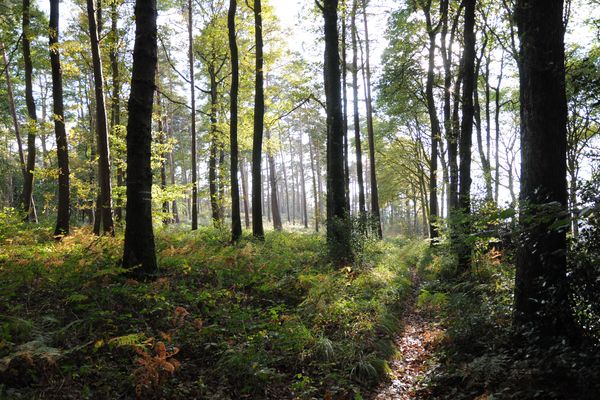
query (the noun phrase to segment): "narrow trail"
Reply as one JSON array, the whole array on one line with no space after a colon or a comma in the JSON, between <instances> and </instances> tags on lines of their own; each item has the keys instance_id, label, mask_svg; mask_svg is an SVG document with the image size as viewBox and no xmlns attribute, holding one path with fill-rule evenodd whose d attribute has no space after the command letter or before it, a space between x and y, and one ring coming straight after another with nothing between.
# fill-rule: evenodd
<instances>
[{"instance_id":1,"label":"narrow trail","mask_svg":"<svg viewBox=\"0 0 600 400\"><path fill-rule=\"evenodd\" d=\"M372 400L402 400L415 399L424 395L426 390L423 384L423 380L435 365L436 361L433 354L444 332L436 316L426 310L422 310L417 307L417 298L421 287L418 275L414 267L412 279L412 296L407 302L406 309L401 317L404 325L403 329L395 341L399 354L390 364L391 371L389 381L384 382L370 398Z\"/></svg>"}]
</instances>

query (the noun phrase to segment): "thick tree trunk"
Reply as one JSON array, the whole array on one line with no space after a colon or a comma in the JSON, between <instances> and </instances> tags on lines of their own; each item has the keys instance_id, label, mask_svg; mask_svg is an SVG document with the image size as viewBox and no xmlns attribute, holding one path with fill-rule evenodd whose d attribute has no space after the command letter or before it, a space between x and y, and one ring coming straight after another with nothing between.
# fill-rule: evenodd
<instances>
[{"instance_id":1,"label":"thick tree trunk","mask_svg":"<svg viewBox=\"0 0 600 400\"><path fill-rule=\"evenodd\" d=\"M23 0L22 30L23 34L22 42L23 48L23 55L25 70L25 93L28 116L28 128L26 173L21 200L22 207L25 214L25 221L38 222L33 204L33 187L36 151L35 144L38 123L35 103L33 93L32 73L33 69L30 46L30 0Z\"/></svg>"},{"instance_id":2,"label":"thick tree trunk","mask_svg":"<svg viewBox=\"0 0 600 400\"><path fill-rule=\"evenodd\" d=\"M57 221L54 233L55 237L60 238L65 235L69 234L70 206L70 179L67 136L65 126L63 101L62 72L60 62L60 55L58 47L59 21L59 0L51 0L50 5L49 34L50 62L51 60L52 78L53 108L55 133L57 148L58 167L59 171L58 182L58 207Z\"/></svg>"},{"instance_id":3,"label":"thick tree trunk","mask_svg":"<svg viewBox=\"0 0 600 400\"><path fill-rule=\"evenodd\" d=\"M99 41L94 0L87 0L87 9L92 55L94 82L96 105L96 122L98 153L99 158L98 171L100 195L100 203L101 207L99 211L100 217L102 221L103 233L110 235L114 235L114 227L112 213L112 196L110 162L110 155L108 137L108 130L106 112L104 97L104 80L103 75L102 62L100 54Z\"/></svg>"},{"instance_id":4,"label":"thick tree trunk","mask_svg":"<svg viewBox=\"0 0 600 400\"><path fill-rule=\"evenodd\" d=\"M351 259L350 230L348 219L349 210L345 192L344 165L344 139L341 88L341 78L339 54L339 37L337 29L337 17L338 0L324 0L322 10L324 18L325 51L324 56L324 76L327 112L327 131L328 135L327 152L327 235L331 258L337 263L341 264Z\"/></svg>"},{"instance_id":5,"label":"thick tree trunk","mask_svg":"<svg viewBox=\"0 0 600 400\"><path fill-rule=\"evenodd\" d=\"M157 11L156 0L136 0L134 13L136 24L135 45L134 43L131 89L128 106L129 117L127 127L127 200L123 268L140 267L135 273L141 276L147 276L156 272L157 267L152 219L152 200L151 196L152 182L151 157L153 96L155 89L155 76L157 61Z\"/></svg>"},{"instance_id":6,"label":"thick tree trunk","mask_svg":"<svg viewBox=\"0 0 600 400\"><path fill-rule=\"evenodd\" d=\"M475 8L476 0L465 0L464 45L464 52L463 56L464 64L464 74L462 98L462 116L459 151L460 165L459 170L460 174L459 181L459 207L461 212L466 216L470 215L471 209L471 154L474 108L473 101L475 86L475 41L476 39L474 30L475 22ZM459 244L458 255L459 269L464 272L470 268L471 256L471 246L464 240ZM470 231L470 224L467 217L461 228L462 234L466 236Z\"/></svg>"},{"instance_id":7,"label":"thick tree trunk","mask_svg":"<svg viewBox=\"0 0 600 400\"><path fill-rule=\"evenodd\" d=\"M196 111L195 88L194 57L193 26L193 13L192 0L188 0L187 8L188 8L188 56L190 87L191 109L191 142L192 174L191 180L192 182L192 191L191 230L197 230L198 226L198 199L197 158L196 131Z\"/></svg>"},{"instance_id":8,"label":"thick tree trunk","mask_svg":"<svg viewBox=\"0 0 600 400\"><path fill-rule=\"evenodd\" d=\"M352 76L354 131L355 143L356 159L357 181L358 185L359 207L359 215L362 221L366 216L365 196L364 183L364 178L362 160L362 154L360 128L360 118L358 100L358 36L356 22L356 17L358 2L358 0L353 0L353 4L351 14L351 24L352 46L353 50L352 59Z\"/></svg>"},{"instance_id":9,"label":"thick tree trunk","mask_svg":"<svg viewBox=\"0 0 600 400\"><path fill-rule=\"evenodd\" d=\"M231 60L231 72L232 76L231 80L230 99L230 171L231 191L232 213L231 217L232 223L232 242L236 242L241 238L242 232L240 205L240 199L238 175L238 166L239 162L238 151L238 105L239 79L239 63L238 48L236 40L236 20L237 0L230 0L228 14L228 35Z\"/></svg>"},{"instance_id":10,"label":"thick tree trunk","mask_svg":"<svg viewBox=\"0 0 600 400\"><path fill-rule=\"evenodd\" d=\"M253 136L252 165L252 216L253 234L256 238L263 239L264 235L262 204L263 195L262 190L261 170L265 107L264 100L264 73L263 68L264 64L263 49L262 14L261 0L254 0L255 36L256 55L255 66L254 131Z\"/></svg>"},{"instance_id":11,"label":"thick tree trunk","mask_svg":"<svg viewBox=\"0 0 600 400\"><path fill-rule=\"evenodd\" d=\"M371 89L371 78L370 51L369 36L366 0L362 0L363 16L364 21L365 39L366 63L363 75L366 79L365 85L366 97L367 125L369 149L370 171L371 218L372 218L371 224L377 238L381 239L383 235L380 218L379 198L377 182L375 150L374 128L373 115L373 105Z\"/></svg>"},{"instance_id":12,"label":"thick tree trunk","mask_svg":"<svg viewBox=\"0 0 600 400\"><path fill-rule=\"evenodd\" d=\"M553 221L546 217L549 212L555 212L556 221L562 219L567 211L566 161L567 135L567 106L565 90L565 66L563 11L563 1L518 0L516 6L516 16L521 44L520 95L522 121L521 130L521 189L520 198L522 205L520 219L522 235L516 263L515 302L514 322L517 329L532 327L543 339L558 336L576 336L576 331L570 311L568 294L569 290L566 272L566 261L567 245L565 228L552 228ZM549 209L554 203L555 209Z\"/></svg>"}]
</instances>

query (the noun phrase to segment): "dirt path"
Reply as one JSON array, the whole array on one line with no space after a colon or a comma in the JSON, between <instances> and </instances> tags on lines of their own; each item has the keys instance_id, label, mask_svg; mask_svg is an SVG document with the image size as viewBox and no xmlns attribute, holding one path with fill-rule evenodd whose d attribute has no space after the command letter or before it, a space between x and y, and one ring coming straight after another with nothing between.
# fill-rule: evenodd
<instances>
[{"instance_id":1,"label":"dirt path","mask_svg":"<svg viewBox=\"0 0 600 400\"><path fill-rule=\"evenodd\" d=\"M436 346L443 335L443 329L432 313L420 310L416 306L416 301L420 288L418 277L413 273L413 283L414 291L403 316L404 329L396 340L396 344L399 354L390 364L390 381L385 382L371 397L372 400L397 400L416 399L418 392L424 388L422 381L435 364L435 359L433 355Z\"/></svg>"}]
</instances>

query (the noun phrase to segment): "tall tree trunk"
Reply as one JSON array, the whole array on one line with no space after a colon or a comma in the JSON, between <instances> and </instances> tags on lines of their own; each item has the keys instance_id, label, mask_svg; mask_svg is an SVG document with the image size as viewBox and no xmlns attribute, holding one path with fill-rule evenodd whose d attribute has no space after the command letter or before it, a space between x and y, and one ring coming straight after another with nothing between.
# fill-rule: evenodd
<instances>
[{"instance_id":1,"label":"tall tree trunk","mask_svg":"<svg viewBox=\"0 0 600 400\"><path fill-rule=\"evenodd\" d=\"M470 189L472 180L471 177L471 154L474 110L473 100L475 87L475 41L476 39L474 30L475 22L475 10L476 0L465 0L464 45L464 76L462 98L462 118L459 151L460 165L459 170L460 174L459 183L459 206L462 213L466 216L470 215L471 209ZM461 271L467 271L470 267L471 255L471 247L464 239L458 248L458 257L459 267ZM470 224L467 217L462 225L462 233L466 236L470 231Z\"/></svg>"},{"instance_id":2,"label":"tall tree trunk","mask_svg":"<svg viewBox=\"0 0 600 400\"><path fill-rule=\"evenodd\" d=\"M135 274L146 276L156 273L157 267L152 219L152 201L151 197L152 181L151 156L153 95L155 90L155 74L157 62L157 11L156 0L137 0L134 11L136 26L131 86L128 108L129 115L127 127L127 195L126 222L123 261L123 268L139 267Z\"/></svg>"},{"instance_id":3,"label":"tall tree trunk","mask_svg":"<svg viewBox=\"0 0 600 400\"><path fill-rule=\"evenodd\" d=\"M49 34L49 43L52 78L53 107L55 134L57 146L57 153L59 174L58 179L58 212L56 225L54 234L58 239L69 233L70 205L70 179L67 136L65 126L63 101L62 72L60 62L60 55L58 46L59 24L59 0L51 0L50 5Z\"/></svg>"},{"instance_id":4,"label":"tall tree trunk","mask_svg":"<svg viewBox=\"0 0 600 400\"><path fill-rule=\"evenodd\" d=\"M425 16L429 40L429 56L426 89L427 106L430 120L431 130L431 144L430 167L429 192L429 234L432 244L436 243L439 235L438 228L438 219L439 215L437 194L438 190L438 144L441 139L441 131L433 91L435 75L436 38L440 24L434 27L431 18L430 8L432 2L428 2L423 8Z\"/></svg>"},{"instance_id":5,"label":"tall tree trunk","mask_svg":"<svg viewBox=\"0 0 600 400\"><path fill-rule=\"evenodd\" d=\"M239 81L239 63L238 48L236 40L236 20L237 0L230 0L228 14L228 35L231 58L231 72L232 76L231 80L230 99L230 179L231 183L232 221L232 242L236 242L241 238L242 232L240 205L240 199L238 175L238 165L239 161L238 150L238 103Z\"/></svg>"},{"instance_id":6,"label":"tall tree trunk","mask_svg":"<svg viewBox=\"0 0 600 400\"><path fill-rule=\"evenodd\" d=\"M302 196L303 223L305 228L308 229L308 217L307 204L306 183L306 179L304 167L304 159L302 149L302 139L300 136L298 143L299 149L298 150L299 157L300 173Z\"/></svg>"},{"instance_id":7,"label":"tall tree trunk","mask_svg":"<svg viewBox=\"0 0 600 400\"><path fill-rule=\"evenodd\" d=\"M563 11L563 1L518 0L516 4L516 16L521 44L520 97L522 121L521 130L521 188L520 199L523 205L520 218L522 238L517 254L516 267L514 324L517 329L533 328L535 333L543 338L551 338L557 336L575 336L576 332L569 306L569 286L566 273L567 242L565 229L551 227L554 222L545 216L554 211L556 220L563 218L567 211L566 161L567 135L567 104L565 90L565 66ZM556 204L556 209L548 210L549 204Z\"/></svg>"},{"instance_id":8,"label":"tall tree trunk","mask_svg":"<svg viewBox=\"0 0 600 400\"><path fill-rule=\"evenodd\" d=\"M198 226L198 193L197 162L196 128L196 111L195 88L194 57L193 26L193 13L192 0L188 0L188 42L189 46L188 51L188 55L190 87L191 109L191 141L192 175L192 191L191 230L197 230Z\"/></svg>"},{"instance_id":9,"label":"tall tree trunk","mask_svg":"<svg viewBox=\"0 0 600 400\"><path fill-rule=\"evenodd\" d=\"M18 152L21 170L23 175L23 179L27 179L26 165L24 156L21 136L20 131L19 122L17 117L16 110L12 88L9 69L9 63L7 59L4 44L0 43L0 47L2 52L4 67L4 71L5 77L7 84L7 90L9 110L13 122L18 148Z\"/></svg>"},{"instance_id":10,"label":"tall tree trunk","mask_svg":"<svg viewBox=\"0 0 600 400\"><path fill-rule=\"evenodd\" d=\"M114 134L116 132L115 128L121 124L120 112L120 97L121 85L119 69L118 50L118 12L117 10L118 4L117 0L111 3L111 27L110 36L111 36L109 57L110 61L112 80L111 111L111 127ZM115 217L116 221L123 221L122 208L120 202L115 203ZM118 165L116 174L118 187L123 186L123 174L122 167Z\"/></svg>"},{"instance_id":11,"label":"tall tree trunk","mask_svg":"<svg viewBox=\"0 0 600 400\"><path fill-rule=\"evenodd\" d=\"M168 122L167 116L163 107L159 90L156 90L156 106L158 113L158 124L157 141L163 151L160 155L160 185L161 191L165 192L167 187L166 164L167 163L166 154L164 151L164 147L166 144L166 140L165 127L167 126ZM167 225L171 222L171 218L168 217L169 209L169 202L164 200L162 205L163 219L163 224ZM157 75L159 75L159 67L157 64Z\"/></svg>"},{"instance_id":12,"label":"tall tree trunk","mask_svg":"<svg viewBox=\"0 0 600 400\"><path fill-rule=\"evenodd\" d=\"M100 194L100 217L102 221L103 232L110 235L114 235L114 227L112 213L112 197L109 144L108 139L108 130L106 112L104 97L104 84L102 62L100 54L99 41L94 0L87 0L87 9L91 46L95 92L96 106L96 118L97 140L99 160L98 171Z\"/></svg>"},{"instance_id":13,"label":"tall tree trunk","mask_svg":"<svg viewBox=\"0 0 600 400\"><path fill-rule=\"evenodd\" d=\"M319 194L317 188L317 182L315 166L314 158L313 143L312 137L309 134L309 151L311 168L312 176L313 187L314 207L315 229L316 232L319 232Z\"/></svg>"},{"instance_id":14,"label":"tall tree trunk","mask_svg":"<svg viewBox=\"0 0 600 400\"><path fill-rule=\"evenodd\" d=\"M284 185L286 201L286 212L288 224L291 222L290 210L290 206L289 202L290 198L289 193L288 178L287 176L285 160L283 155L283 151L284 150L280 149L280 155L282 168L284 179Z\"/></svg>"},{"instance_id":15,"label":"tall tree trunk","mask_svg":"<svg viewBox=\"0 0 600 400\"><path fill-rule=\"evenodd\" d=\"M246 229L250 229L249 205L247 174L245 167L245 162L242 158L240 161L240 169L242 181L242 192L244 211L245 221L245 225Z\"/></svg>"},{"instance_id":16,"label":"tall tree trunk","mask_svg":"<svg viewBox=\"0 0 600 400\"><path fill-rule=\"evenodd\" d=\"M217 116L218 98L216 73L213 66L209 66L210 86L210 100L211 104L210 113L210 145L208 166L209 180L209 191L211 210L211 214L213 225L218 228L221 227L220 202L219 203L218 185L217 156L218 158L217 127Z\"/></svg>"},{"instance_id":17,"label":"tall tree trunk","mask_svg":"<svg viewBox=\"0 0 600 400\"><path fill-rule=\"evenodd\" d=\"M262 215L262 189L261 172L262 150L264 123L265 106L264 101L264 73L263 68L264 64L263 49L262 14L261 0L254 0L255 36L256 56L255 71L254 125L252 159L252 195L253 235L260 239L264 239L264 231Z\"/></svg>"},{"instance_id":18,"label":"tall tree trunk","mask_svg":"<svg viewBox=\"0 0 600 400\"><path fill-rule=\"evenodd\" d=\"M501 131L500 127L501 97L501 93L500 91L503 78L504 60L504 51L502 54L499 74L497 84L494 89L495 93L495 114L494 118L495 124L495 175L494 186L495 199L497 206L499 203L500 172L500 166L499 147Z\"/></svg>"},{"instance_id":19,"label":"tall tree trunk","mask_svg":"<svg viewBox=\"0 0 600 400\"><path fill-rule=\"evenodd\" d=\"M365 87L366 95L367 126L369 149L370 171L371 216L372 218L371 224L377 238L380 239L383 237L383 233L380 218L379 196L378 192L376 168L374 131L373 112L373 105L371 89L371 77L370 52L369 35L366 0L362 0L363 16L364 21L365 37L366 64L363 73L363 77L366 77Z\"/></svg>"},{"instance_id":20,"label":"tall tree trunk","mask_svg":"<svg viewBox=\"0 0 600 400\"><path fill-rule=\"evenodd\" d=\"M267 156L269 172L271 192L271 206L273 221L274 229L278 231L282 231L283 230L280 210L278 198L278 190L276 169L274 157L269 148ZM269 128L266 131L266 136L269 142L271 138Z\"/></svg>"},{"instance_id":21,"label":"tall tree trunk","mask_svg":"<svg viewBox=\"0 0 600 400\"><path fill-rule=\"evenodd\" d=\"M292 222L294 226L296 222L297 200L297 189L298 185L297 172L294 167L294 148L292 144L291 134L288 135L291 161L290 160L291 175L293 187L292 190Z\"/></svg>"},{"instance_id":22,"label":"tall tree trunk","mask_svg":"<svg viewBox=\"0 0 600 400\"><path fill-rule=\"evenodd\" d=\"M175 173L174 149L172 149L168 155L170 182L171 186L176 184ZM179 224L180 221L177 201L173 200L171 204L171 208L172 216L174 223ZM172 124L169 124L167 130L168 135L169 139L173 139Z\"/></svg>"},{"instance_id":23,"label":"tall tree trunk","mask_svg":"<svg viewBox=\"0 0 600 400\"><path fill-rule=\"evenodd\" d=\"M23 34L22 42L23 50L23 56L25 68L25 89L26 103L28 115L28 131L27 146L26 179L24 180L23 191L21 201L22 207L25 213L25 221L38 222L33 204L33 185L36 153L35 142L37 130L37 116L35 103L33 95L32 73L33 69L30 46L30 0L23 0L22 28Z\"/></svg>"},{"instance_id":24,"label":"tall tree trunk","mask_svg":"<svg viewBox=\"0 0 600 400\"><path fill-rule=\"evenodd\" d=\"M349 149L348 126L348 109L347 86L347 74L348 70L347 61L347 7L346 0L342 0L342 27L341 50L342 83L343 130L344 132L344 170L346 197L346 202L350 204L350 183L349 160Z\"/></svg>"},{"instance_id":25,"label":"tall tree trunk","mask_svg":"<svg viewBox=\"0 0 600 400\"><path fill-rule=\"evenodd\" d=\"M365 217L366 211L365 200L363 166L362 161L361 137L360 132L360 118L358 102L358 36L356 22L356 16L358 4L358 0L353 0L353 4L351 14L351 29L353 53L352 58L352 73L354 125L356 160L359 203L359 214L362 221Z\"/></svg>"},{"instance_id":26,"label":"tall tree trunk","mask_svg":"<svg viewBox=\"0 0 600 400\"><path fill-rule=\"evenodd\" d=\"M328 136L327 149L327 235L331 258L340 264L351 259L350 230L348 219L349 210L345 192L344 165L344 139L341 88L341 76L339 54L339 37L337 27L338 17L337 13L338 5L338 0L324 0L322 8L324 20L325 49L324 56L324 78L326 98L327 118L327 132Z\"/></svg>"}]
</instances>

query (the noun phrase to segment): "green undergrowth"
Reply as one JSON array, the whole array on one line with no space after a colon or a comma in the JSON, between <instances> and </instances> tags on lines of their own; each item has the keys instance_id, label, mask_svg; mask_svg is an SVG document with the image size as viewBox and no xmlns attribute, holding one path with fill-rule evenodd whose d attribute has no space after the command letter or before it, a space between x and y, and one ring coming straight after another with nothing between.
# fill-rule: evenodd
<instances>
[{"instance_id":1,"label":"green undergrowth","mask_svg":"<svg viewBox=\"0 0 600 400\"><path fill-rule=\"evenodd\" d=\"M478 399L499 399L590 400L600 398L600 347L597 341L590 341L574 347L563 340L552 346L538 346L533 338L514 334L511 325L515 269L509 251L486 250L476 253L473 260L471 271L459 277L455 276L456 266L455 257L444 245L432 253L422 272L425 281L416 304L441 320L446 329L445 336L437 350L437 365L429 375L428 382L420 398L457 400Z\"/></svg>"},{"instance_id":2,"label":"green undergrowth","mask_svg":"<svg viewBox=\"0 0 600 400\"><path fill-rule=\"evenodd\" d=\"M207 228L193 233L171 228L158 231L157 248L160 270L157 279L146 283L130 279L119 265L122 238L95 238L88 229L81 228L58 244L53 240L48 229L19 230L19 234L4 238L0 251L0 398L81 399L121 398L210 399L310 398L355 399L384 377L389 368L387 362L396 354L391 340L400 327L399 312L411 288L410 267L418 264L424 251L424 243L405 241L365 242L360 263L335 270L326 260L326 247L323 236L297 233L268 233L264 244L245 237L237 246L228 245L225 233Z\"/></svg>"}]
</instances>

